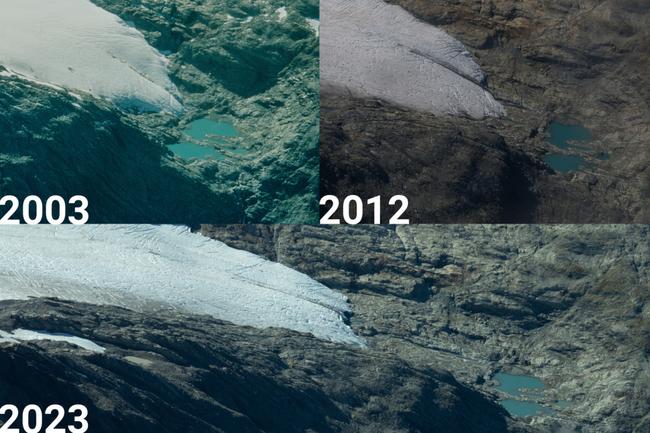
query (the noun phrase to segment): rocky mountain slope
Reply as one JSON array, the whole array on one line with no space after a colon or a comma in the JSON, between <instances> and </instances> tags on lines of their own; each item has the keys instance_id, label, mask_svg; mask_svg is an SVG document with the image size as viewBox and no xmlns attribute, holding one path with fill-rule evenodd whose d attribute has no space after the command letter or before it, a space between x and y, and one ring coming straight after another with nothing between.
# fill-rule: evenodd
<instances>
[{"instance_id":1,"label":"rocky mountain slope","mask_svg":"<svg viewBox=\"0 0 650 433\"><path fill-rule=\"evenodd\" d=\"M504 106L508 115L499 119L474 120L405 110L383 102L328 94L322 95L321 134L322 194L375 196L399 192L411 198L410 218L415 222L648 222L650 135L646 120L649 111L647 74L650 8L644 0L530 1L494 0L487 1L391 0L421 20L445 30L466 46L487 76L490 91ZM587 166L567 173L554 171L542 158L557 149L548 140L548 125L553 121L582 125L594 133L588 149L579 151Z\"/></svg>"},{"instance_id":2,"label":"rocky mountain slope","mask_svg":"<svg viewBox=\"0 0 650 433\"><path fill-rule=\"evenodd\" d=\"M186 0L144 1L137 5L127 0L113 1L95 0L96 4L134 24L154 47L169 54L171 78L181 91L187 112L181 123L208 115L221 116L232 120L244 139L243 146L250 151L245 158L221 162L203 161L189 168L203 177L212 189L224 190L241 205L241 221L300 223L317 220L316 199L318 192L319 89L318 78L318 36L308 19L318 19L318 3L313 0L286 3L281 0L254 2L219 0L200 2ZM195 218L192 222L206 222Z\"/></svg>"},{"instance_id":3,"label":"rocky mountain slope","mask_svg":"<svg viewBox=\"0 0 650 433\"><path fill-rule=\"evenodd\" d=\"M407 360L413 365L447 369L464 384L501 398L507 397L495 388L494 372L526 374L541 378L547 387L541 400L556 413L526 419L540 431L563 433L643 433L650 427L650 363L650 229L646 226L420 226L369 226L314 227L310 226L203 226L202 232L237 248L243 248L302 271L331 288L344 292L351 300L353 330L365 338L370 348Z\"/></svg>"},{"instance_id":4,"label":"rocky mountain slope","mask_svg":"<svg viewBox=\"0 0 650 433\"><path fill-rule=\"evenodd\" d=\"M104 353L89 351L68 343L48 341L0 342L0 399L22 406L29 404L86 404L89 410L88 422L93 432L112 433L117 431L146 432L405 432L500 433L525 431L508 418L503 409L480 394L457 382L447 373L431 368L414 368L405 361L376 351L321 341L309 335L278 329L262 330L237 326L205 317L176 314L146 315L123 309L47 299L36 299L27 301L0 301L0 330L29 329L70 334L87 339L104 348Z\"/></svg>"},{"instance_id":5,"label":"rocky mountain slope","mask_svg":"<svg viewBox=\"0 0 650 433\"><path fill-rule=\"evenodd\" d=\"M160 134L138 123L138 119L125 117L110 104L92 99L78 100L66 92L34 85L17 78L0 76L0 192L24 197L37 192L42 198L54 195L69 197L78 194L88 197L91 221L154 222L173 222L201 220L240 220L242 207L229 193L214 193L199 175L184 169L179 162L171 158L165 148Z\"/></svg>"},{"instance_id":6,"label":"rocky mountain slope","mask_svg":"<svg viewBox=\"0 0 650 433\"><path fill-rule=\"evenodd\" d=\"M20 196L58 194L65 196L83 194L89 198L91 223L198 223L206 221L241 222L314 222L317 216L318 160L318 37L308 19L318 19L318 4L308 0L286 5L277 0L249 3L214 0L204 2L186 1L98 1L94 3L119 17L142 33L149 44L166 56L171 80L178 89L185 110L179 118L166 113L132 114L87 94L73 95L66 91L12 77L0 64L0 154L1 193ZM173 154L165 146L182 141L182 132L192 121L206 117L227 119L240 134L235 140L241 151L222 159L187 160Z\"/></svg>"}]
</instances>

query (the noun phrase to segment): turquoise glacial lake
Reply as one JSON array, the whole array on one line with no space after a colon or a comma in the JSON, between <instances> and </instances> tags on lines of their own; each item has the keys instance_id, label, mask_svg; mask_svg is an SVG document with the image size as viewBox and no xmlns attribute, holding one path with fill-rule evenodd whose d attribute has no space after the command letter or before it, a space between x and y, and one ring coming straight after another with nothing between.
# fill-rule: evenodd
<instances>
[{"instance_id":1,"label":"turquoise glacial lake","mask_svg":"<svg viewBox=\"0 0 650 433\"><path fill-rule=\"evenodd\" d=\"M501 404L512 416L516 416L520 417L549 414L549 415L555 413L552 409L533 402L524 401L509 399L499 401Z\"/></svg>"},{"instance_id":2,"label":"turquoise glacial lake","mask_svg":"<svg viewBox=\"0 0 650 433\"><path fill-rule=\"evenodd\" d=\"M575 155L553 154L548 154L544 157L544 161L552 168L556 171L560 172L564 172L577 171L582 167L586 165L586 161L580 156Z\"/></svg>"},{"instance_id":3,"label":"turquoise glacial lake","mask_svg":"<svg viewBox=\"0 0 650 433\"><path fill-rule=\"evenodd\" d=\"M537 378L531 376L507 374L508 373L496 373L495 378L498 383L497 389L512 396L517 397L528 395L532 392L540 396L540 391L542 391L546 386Z\"/></svg>"},{"instance_id":4,"label":"turquoise glacial lake","mask_svg":"<svg viewBox=\"0 0 650 433\"><path fill-rule=\"evenodd\" d=\"M559 148L567 151L574 150L589 150L588 143L593 139L592 132L580 125L563 124L558 122L552 122L549 126L550 142ZM544 158L545 162L556 171L561 172L566 172L575 171L587 165L587 161L583 157L576 155L553 153L549 153ZM602 153L600 154L604 156L609 157Z\"/></svg>"},{"instance_id":5,"label":"turquoise glacial lake","mask_svg":"<svg viewBox=\"0 0 650 433\"><path fill-rule=\"evenodd\" d=\"M207 118L203 118L192 122L187 127L183 132L185 139L179 143L167 146L173 153L184 159L210 159L223 160L227 158L227 153L239 155L244 155L250 150L233 144L229 140L240 135L238 130L231 124L223 121L217 121Z\"/></svg>"},{"instance_id":6,"label":"turquoise glacial lake","mask_svg":"<svg viewBox=\"0 0 650 433\"><path fill-rule=\"evenodd\" d=\"M552 122L549 127L550 142L561 149L569 149L575 146L570 143L571 141L584 142L589 142L593 139L591 132L587 129L579 125L574 125L564 124L557 122Z\"/></svg>"},{"instance_id":7,"label":"turquoise glacial lake","mask_svg":"<svg viewBox=\"0 0 650 433\"><path fill-rule=\"evenodd\" d=\"M229 123L217 121L207 118L199 119L190 123L184 133L190 137L199 140L204 139L230 137L235 137L239 136L239 133L235 127Z\"/></svg>"},{"instance_id":8,"label":"turquoise glacial lake","mask_svg":"<svg viewBox=\"0 0 650 433\"><path fill-rule=\"evenodd\" d=\"M223 154L213 147L198 144L189 142L183 142L167 146L173 153L185 159L201 159L210 158L220 160L226 159Z\"/></svg>"},{"instance_id":9,"label":"turquoise glacial lake","mask_svg":"<svg viewBox=\"0 0 650 433\"><path fill-rule=\"evenodd\" d=\"M500 404L513 416L532 416L544 414L553 414L555 411L551 408L540 404L539 401L544 398L543 392L545 388L544 383L536 377L523 375L517 375L505 373L497 373L494 378L498 382L496 389L514 398L509 398L500 400ZM566 407L569 402L559 401L556 404L561 407Z\"/></svg>"}]
</instances>

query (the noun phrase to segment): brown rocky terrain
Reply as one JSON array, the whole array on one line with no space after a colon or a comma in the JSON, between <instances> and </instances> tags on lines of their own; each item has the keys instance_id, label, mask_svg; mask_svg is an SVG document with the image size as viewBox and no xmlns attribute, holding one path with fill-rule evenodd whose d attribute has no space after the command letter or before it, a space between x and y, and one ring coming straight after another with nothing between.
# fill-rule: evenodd
<instances>
[{"instance_id":1,"label":"brown rocky terrain","mask_svg":"<svg viewBox=\"0 0 650 433\"><path fill-rule=\"evenodd\" d=\"M352 330L365 337L371 349L407 360L412 365L446 369L465 384L499 398L506 398L495 388L494 375L498 371L540 377L547 386L542 402L557 411L553 415L523 418L546 433L645 433L650 427L650 309L650 232L647 226L493 226L425 225L389 227L375 226L202 226L203 234L288 265L347 295L352 303Z\"/></svg>"},{"instance_id":2,"label":"brown rocky terrain","mask_svg":"<svg viewBox=\"0 0 650 433\"><path fill-rule=\"evenodd\" d=\"M646 72L650 67L650 5L644 0L565 0L559 1L467 0L391 0L424 21L442 28L465 44L487 75L490 92L506 107L506 118L477 120L417 113L381 102L321 94L321 195L387 196L398 193L408 196L411 203L409 216L413 222L649 222L650 172L649 84ZM557 173L542 161L545 154L558 150L548 142L548 126L552 121L583 125L594 134L588 149L579 153L589 164L579 171ZM603 154L610 156L605 161L597 156Z\"/></svg>"}]
</instances>

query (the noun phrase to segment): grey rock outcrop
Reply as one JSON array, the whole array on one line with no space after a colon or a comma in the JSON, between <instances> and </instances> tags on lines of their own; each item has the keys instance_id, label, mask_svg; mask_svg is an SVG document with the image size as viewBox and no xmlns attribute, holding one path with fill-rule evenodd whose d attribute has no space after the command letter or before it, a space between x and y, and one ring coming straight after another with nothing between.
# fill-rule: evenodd
<instances>
[{"instance_id":1,"label":"grey rock outcrop","mask_svg":"<svg viewBox=\"0 0 650 433\"><path fill-rule=\"evenodd\" d=\"M203 226L202 231L237 248L243 248L298 269L334 289L342 290L352 302L351 328L366 338L370 348L407 359L412 364L446 368L464 383L503 398L494 388L493 374L498 371L525 373L541 378L547 386L543 400L558 411L552 416L533 417L530 422L546 432L639 433L647 431L650 405L648 357L650 353L650 229L646 226L422 226L397 227L363 226L346 227L280 226ZM556 400L567 400L566 407L555 407Z\"/></svg>"}]
</instances>

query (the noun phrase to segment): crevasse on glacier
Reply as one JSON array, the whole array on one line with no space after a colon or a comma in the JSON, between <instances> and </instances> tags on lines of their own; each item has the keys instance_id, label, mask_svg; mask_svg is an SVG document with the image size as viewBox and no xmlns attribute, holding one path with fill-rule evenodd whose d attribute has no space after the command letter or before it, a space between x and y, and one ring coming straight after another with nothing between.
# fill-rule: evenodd
<instances>
[{"instance_id":1,"label":"crevasse on glacier","mask_svg":"<svg viewBox=\"0 0 650 433\"><path fill-rule=\"evenodd\" d=\"M163 111L179 113L183 108L178 99L178 91L167 75L167 59L148 44L141 33L127 25L118 17L100 8L88 0L3 0L1 5L0 22L0 64L15 74L39 83L46 83L80 91L109 99L123 108L144 111Z\"/></svg>"},{"instance_id":2,"label":"crevasse on glacier","mask_svg":"<svg viewBox=\"0 0 650 433\"><path fill-rule=\"evenodd\" d=\"M386 4L381 0L321 0L321 27L320 31L321 55L321 88L325 91L349 93L355 96L377 98L412 109L440 114L466 115L475 118L505 115L504 109L483 86L485 75L462 44L442 30L418 20L398 6Z\"/></svg>"},{"instance_id":3,"label":"crevasse on glacier","mask_svg":"<svg viewBox=\"0 0 650 433\"><path fill-rule=\"evenodd\" d=\"M122 225L52 226L0 226L0 255L5 258L0 262L0 299L24 299L30 297L52 297L89 303L115 305L139 311L169 310L208 315L238 324L260 327L282 327L313 334L319 338L362 345L363 341L343 322L343 316L350 311L346 298L305 275L280 264L269 261L250 253L231 248L220 242L193 233L186 227L172 226Z\"/></svg>"}]
</instances>

